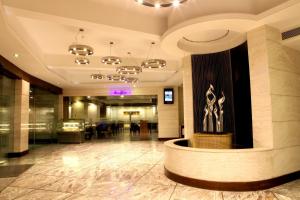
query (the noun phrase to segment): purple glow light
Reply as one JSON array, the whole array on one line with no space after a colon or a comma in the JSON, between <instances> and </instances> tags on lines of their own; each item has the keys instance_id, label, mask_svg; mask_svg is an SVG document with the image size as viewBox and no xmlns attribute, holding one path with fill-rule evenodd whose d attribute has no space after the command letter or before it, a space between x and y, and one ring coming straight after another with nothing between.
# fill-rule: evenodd
<instances>
[{"instance_id":1,"label":"purple glow light","mask_svg":"<svg viewBox=\"0 0 300 200\"><path fill-rule=\"evenodd\" d=\"M117 89L113 89L109 91L109 95L112 96L122 96L120 95L128 96L132 94L132 91L129 89L122 89L124 90Z\"/></svg>"}]
</instances>

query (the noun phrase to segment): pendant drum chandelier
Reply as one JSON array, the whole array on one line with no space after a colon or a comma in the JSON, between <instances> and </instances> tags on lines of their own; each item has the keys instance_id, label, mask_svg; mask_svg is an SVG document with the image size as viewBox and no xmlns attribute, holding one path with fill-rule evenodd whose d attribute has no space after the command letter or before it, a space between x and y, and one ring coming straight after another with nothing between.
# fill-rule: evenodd
<instances>
[{"instance_id":1,"label":"pendant drum chandelier","mask_svg":"<svg viewBox=\"0 0 300 200\"><path fill-rule=\"evenodd\" d=\"M187 1L188 0L134 0L140 4L144 5L145 6L158 8L163 7L177 7L181 4Z\"/></svg>"},{"instance_id":2,"label":"pendant drum chandelier","mask_svg":"<svg viewBox=\"0 0 300 200\"><path fill-rule=\"evenodd\" d=\"M142 68L139 66L121 66L116 68L117 73L121 74L122 75L136 75L142 72Z\"/></svg>"},{"instance_id":3,"label":"pendant drum chandelier","mask_svg":"<svg viewBox=\"0 0 300 200\"><path fill-rule=\"evenodd\" d=\"M112 47L114 44L114 42L110 42L109 45L110 43L110 55L108 56L103 57L101 60L102 63L108 65L116 65L121 64L122 61L120 57L112 56L111 53Z\"/></svg>"},{"instance_id":4,"label":"pendant drum chandelier","mask_svg":"<svg viewBox=\"0 0 300 200\"><path fill-rule=\"evenodd\" d=\"M92 47L84 44L80 44L78 41L78 37L80 36L80 39L84 39L83 33L84 31L84 29L80 28L79 31L75 37L75 42L69 46L68 50L69 52L70 53L76 56L75 63L81 65L86 65L90 63L88 58L86 57L94 54L94 51Z\"/></svg>"},{"instance_id":5,"label":"pendant drum chandelier","mask_svg":"<svg viewBox=\"0 0 300 200\"><path fill-rule=\"evenodd\" d=\"M135 84L140 80L138 78L132 77L127 77L124 82L127 83L131 84Z\"/></svg>"},{"instance_id":6,"label":"pendant drum chandelier","mask_svg":"<svg viewBox=\"0 0 300 200\"><path fill-rule=\"evenodd\" d=\"M158 69L165 68L167 63L166 62L165 60L156 58L150 58L149 60L149 54L150 54L152 49L155 44L155 42L152 42L150 46L148 55L147 59L142 62L141 66L146 69Z\"/></svg>"},{"instance_id":7,"label":"pendant drum chandelier","mask_svg":"<svg viewBox=\"0 0 300 200\"><path fill-rule=\"evenodd\" d=\"M91 74L91 79L97 80L101 80L105 79L105 75L103 75L99 73L100 74Z\"/></svg>"},{"instance_id":8,"label":"pendant drum chandelier","mask_svg":"<svg viewBox=\"0 0 300 200\"><path fill-rule=\"evenodd\" d=\"M118 74L109 74L111 75L107 75L107 79L111 81L118 82L124 82L126 78L125 76Z\"/></svg>"}]
</instances>

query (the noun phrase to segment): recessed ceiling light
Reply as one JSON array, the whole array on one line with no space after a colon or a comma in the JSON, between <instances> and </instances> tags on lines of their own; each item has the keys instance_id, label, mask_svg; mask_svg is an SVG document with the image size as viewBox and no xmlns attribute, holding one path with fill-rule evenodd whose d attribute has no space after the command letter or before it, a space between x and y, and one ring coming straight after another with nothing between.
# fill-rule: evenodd
<instances>
[{"instance_id":1,"label":"recessed ceiling light","mask_svg":"<svg viewBox=\"0 0 300 200\"><path fill-rule=\"evenodd\" d=\"M137 2L141 4L143 3L143 0L138 0Z\"/></svg>"},{"instance_id":2,"label":"recessed ceiling light","mask_svg":"<svg viewBox=\"0 0 300 200\"><path fill-rule=\"evenodd\" d=\"M160 8L161 7L160 3L155 3L154 6L156 8Z\"/></svg>"},{"instance_id":3,"label":"recessed ceiling light","mask_svg":"<svg viewBox=\"0 0 300 200\"><path fill-rule=\"evenodd\" d=\"M176 7L178 7L180 5L180 1L178 0L174 0L173 2L173 6Z\"/></svg>"},{"instance_id":4,"label":"recessed ceiling light","mask_svg":"<svg viewBox=\"0 0 300 200\"><path fill-rule=\"evenodd\" d=\"M14 57L17 58L19 58L19 54L18 53L14 53Z\"/></svg>"}]
</instances>

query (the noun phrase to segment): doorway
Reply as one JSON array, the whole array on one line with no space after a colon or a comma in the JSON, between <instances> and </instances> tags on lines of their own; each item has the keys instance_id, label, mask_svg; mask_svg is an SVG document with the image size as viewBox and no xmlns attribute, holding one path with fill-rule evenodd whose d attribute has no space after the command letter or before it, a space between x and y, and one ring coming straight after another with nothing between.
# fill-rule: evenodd
<instances>
[{"instance_id":1,"label":"doorway","mask_svg":"<svg viewBox=\"0 0 300 200\"><path fill-rule=\"evenodd\" d=\"M157 99L157 95L135 95L131 96L102 96L68 97L64 97L64 121L79 119L85 121L85 125L86 139L101 139L128 140L132 141L139 140L156 140L158 132L158 122Z\"/></svg>"}]
</instances>

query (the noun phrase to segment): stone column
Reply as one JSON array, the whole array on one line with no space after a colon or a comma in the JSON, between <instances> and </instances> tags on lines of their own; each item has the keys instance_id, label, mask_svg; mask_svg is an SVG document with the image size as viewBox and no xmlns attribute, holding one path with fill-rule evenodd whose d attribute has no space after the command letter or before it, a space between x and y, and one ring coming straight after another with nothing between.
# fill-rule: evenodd
<instances>
[{"instance_id":1,"label":"stone column","mask_svg":"<svg viewBox=\"0 0 300 200\"><path fill-rule=\"evenodd\" d=\"M193 96L192 77L192 70L191 55L187 55L187 56L183 58L183 92L184 112L184 130L185 138L190 140L193 136L194 132L194 121L193 102Z\"/></svg>"},{"instance_id":2,"label":"stone column","mask_svg":"<svg viewBox=\"0 0 300 200\"><path fill-rule=\"evenodd\" d=\"M281 40L280 35L278 31L275 35L272 28L266 26L262 26L249 32L247 37L248 43L248 48L250 71L251 94L252 108L253 134L253 140L254 148L259 147L273 147L273 138L272 115L271 89L270 76L270 62L268 53L269 51L268 46L269 40Z\"/></svg>"},{"instance_id":3,"label":"stone column","mask_svg":"<svg viewBox=\"0 0 300 200\"><path fill-rule=\"evenodd\" d=\"M18 154L22 155L28 151L28 143L29 125L28 127L29 121L29 94L30 86L29 82L22 80L16 80L15 85L15 97L14 118L14 128L12 146L11 153L15 154L14 155Z\"/></svg>"},{"instance_id":4,"label":"stone column","mask_svg":"<svg viewBox=\"0 0 300 200\"><path fill-rule=\"evenodd\" d=\"M58 98L58 120L62 120L64 117L64 106L63 95L59 95Z\"/></svg>"}]
</instances>

